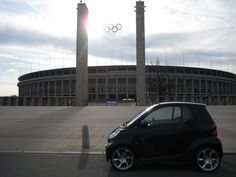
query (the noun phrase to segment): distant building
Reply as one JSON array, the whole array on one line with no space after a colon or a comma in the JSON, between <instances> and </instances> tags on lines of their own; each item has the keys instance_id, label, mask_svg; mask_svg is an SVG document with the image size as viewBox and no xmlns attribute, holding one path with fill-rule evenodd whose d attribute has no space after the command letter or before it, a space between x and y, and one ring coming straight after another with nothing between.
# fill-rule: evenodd
<instances>
[{"instance_id":1,"label":"distant building","mask_svg":"<svg viewBox=\"0 0 236 177\"><path fill-rule=\"evenodd\" d=\"M197 102L212 105L236 105L236 75L228 72L209 69L187 67L169 66L146 66L146 104L149 105L155 103L167 101L178 101ZM72 106L76 105L76 68L61 68L30 73L20 76L18 85L19 89L19 97L0 97L0 105L40 105L44 106L49 105ZM136 102L136 66L126 65L122 65L120 66L98 66L88 67L88 99L89 103L119 103ZM163 77L168 85L168 87L165 92L160 95L157 94L157 89L152 86L150 79L155 79L156 71L158 71L158 74Z\"/></svg>"}]
</instances>

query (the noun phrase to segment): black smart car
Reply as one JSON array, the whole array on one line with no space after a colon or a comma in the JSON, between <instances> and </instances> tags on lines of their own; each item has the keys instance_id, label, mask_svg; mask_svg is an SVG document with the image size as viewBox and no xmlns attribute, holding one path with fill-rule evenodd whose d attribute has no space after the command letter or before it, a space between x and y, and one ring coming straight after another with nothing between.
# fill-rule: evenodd
<instances>
[{"instance_id":1,"label":"black smart car","mask_svg":"<svg viewBox=\"0 0 236 177\"><path fill-rule=\"evenodd\" d=\"M108 141L106 147L106 157L116 169L123 171L130 169L137 160L159 160L163 161L167 159L171 159L177 162L191 162L199 169L206 172L211 172L217 169L220 165L221 159L223 156L222 146L221 142L217 137L217 127L207 110L204 104L177 102L173 102L169 103L162 103L149 107L135 116L130 120L114 130L108 137Z\"/></svg>"}]
</instances>

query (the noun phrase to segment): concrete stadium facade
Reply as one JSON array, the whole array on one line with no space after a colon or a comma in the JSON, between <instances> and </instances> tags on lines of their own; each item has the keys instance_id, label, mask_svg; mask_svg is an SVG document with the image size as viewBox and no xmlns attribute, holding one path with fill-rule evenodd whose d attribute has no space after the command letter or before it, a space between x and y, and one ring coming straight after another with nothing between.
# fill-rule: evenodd
<instances>
[{"instance_id":1,"label":"concrete stadium facade","mask_svg":"<svg viewBox=\"0 0 236 177\"><path fill-rule=\"evenodd\" d=\"M178 101L197 102L212 105L236 105L236 75L228 72L216 70L199 68L172 66L146 66L146 105L167 101ZM60 69L55 69L35 72L23 75L18 78L19 97L0 97L0 105L14 105L51 106L72 106L76 105L76 68L62 68ZM134 103L136 100L136 66L132 65L123 65L119 66L98 66L88 67L88 99L89 103L100 103L104 104L109 103L125 103L129 102ZM171 86L167 88L165 93L161 95L157 95L157 89L152 87L149 83L151 78L158 72L159 76L165 76L164 78L166 83Z\"/></svg>"}]
</instances>

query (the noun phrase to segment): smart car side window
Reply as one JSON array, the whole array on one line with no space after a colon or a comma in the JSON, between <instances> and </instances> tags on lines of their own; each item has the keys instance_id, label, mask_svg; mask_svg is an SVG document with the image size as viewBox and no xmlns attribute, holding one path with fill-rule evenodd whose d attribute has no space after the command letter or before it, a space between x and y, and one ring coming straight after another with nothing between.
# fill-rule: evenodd
<instances>
[{"instance_id":1,"label":"smart car side window","mask_svg":"<svg viewBox=\"0 0 236 177\"><path fill-rule=\"evenodd\" d=\"M181 122L181 107L177 106L169 106L167 107L163 107L156 110L151 113L144 118L144 120L151 124L159 124L174 123Z\"/></svg>"},{"instance_id":2,"label":"smart car side window","mask_svg":"<svg viewBox=\"0 0 236 177\"><path fill-rule=\"evenodd\" d=\"M183 106L183 122L186 123L194 121L193 120L193 113L191 109L189 107Z\"/></svg>"},{"instance_id":3,"label":"smart car side window","mask_svg":"<svg viewBox=\"0 0 236 177\"><path fill-rule=\"evenodd\" d=\"M173 120L181 120L181 107L178 106L174 106L173 109Z\"/></svg>"}]
</instances>

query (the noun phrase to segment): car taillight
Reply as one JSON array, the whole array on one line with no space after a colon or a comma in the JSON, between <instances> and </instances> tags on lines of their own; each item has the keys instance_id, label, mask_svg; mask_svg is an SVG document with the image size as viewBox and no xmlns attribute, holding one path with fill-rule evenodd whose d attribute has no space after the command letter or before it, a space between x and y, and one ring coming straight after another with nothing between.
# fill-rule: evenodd
<instances>
[{"instance_id":1,"label":"car taillight","mask_svg":"<svg viewBox=\"0 0 236 177\"><path fill-rule=\"evenodd\" d=\"M215 123L214 122L211 126L211 133L213 136L217 136L218 131L217 133L217 127Z\"/></svg>"}]
</instances>

